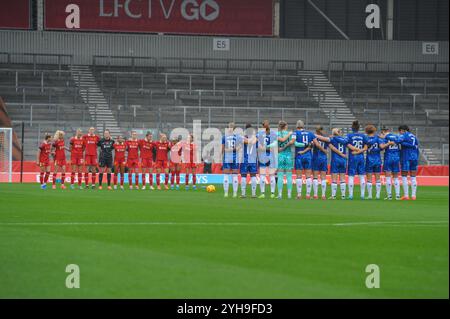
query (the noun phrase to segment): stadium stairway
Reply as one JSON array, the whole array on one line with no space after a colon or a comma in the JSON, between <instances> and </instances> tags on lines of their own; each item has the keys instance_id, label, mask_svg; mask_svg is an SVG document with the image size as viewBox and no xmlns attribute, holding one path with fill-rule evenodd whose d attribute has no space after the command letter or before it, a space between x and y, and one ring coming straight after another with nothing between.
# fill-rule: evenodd
<instances>
[{"instance_id":1,"label":"stadium stairway","mask_svg":"<svg viewBox=\"0 0 450 319\"><path fill-rule=\"evenodd\" d=\"M335 117L333 120L334 125L342 127L350 127L353 121L356 119L351 110L340 96L332 84L322 71L298 71L298 74L314 98L319 104L321 109L330 117L335 113Z\"/></svg>"},{"instance_id":2,"label":"stadium stairway","mask_svg":"<svg viewBox=\"0 0 450 319\"><path fill-rule=\"evenodd\" d=\"M109 129L113 136L121 135L121 131L118 123L104 96L95 79L94 75L89 66L81 65L72 65L70 68L72 76L79 89L80 94L84 102L88 104L89 114L95 123L97 131L102 132L105 128Z\"/></svg>"}]
</instances>

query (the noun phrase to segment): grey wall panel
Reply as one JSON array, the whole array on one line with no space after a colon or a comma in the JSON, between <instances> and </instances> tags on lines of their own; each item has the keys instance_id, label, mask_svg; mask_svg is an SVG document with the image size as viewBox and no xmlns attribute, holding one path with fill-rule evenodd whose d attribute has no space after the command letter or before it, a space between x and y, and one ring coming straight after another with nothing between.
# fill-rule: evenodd
<instances>
[{"instance_id":1,"label":"grey wall panel","mask_svg":"<svg viewBox=\"0 0 450 319\"><path fill-rule=\"evenodd\" d=\"M93 55L130 56L171 57L257 59L299 59L305 61L305 69L327 70L329 60L336 60L377 61L448 62L448 42L440 42L440 55L422 55L422 42L404 41L382 41L356 40L352 41L328 40L245 38L231 38L231 51L213 51L212 37L163 36L153 35L125 34L114 34L67 32L11 31L0 31L0 52L25 53L47 53L74 54L74 64L91 64Z\"/></svg>"}]
</instances>

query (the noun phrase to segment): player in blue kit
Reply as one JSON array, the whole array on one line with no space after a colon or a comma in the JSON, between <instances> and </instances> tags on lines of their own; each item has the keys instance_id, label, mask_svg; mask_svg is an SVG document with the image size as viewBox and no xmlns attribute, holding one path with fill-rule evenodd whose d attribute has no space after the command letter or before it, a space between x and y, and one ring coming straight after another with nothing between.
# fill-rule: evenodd
<instances>
[{"instance_id":1,"label":"player in blue kit","mask_svg":"<svg viewBox=\"0 0 450 319\"><path fill-rule=\"evenodd\" d=\"M396 198L396 200L400 200L400 181L398 175L400 171L400 155L399 136L393 134L387 127L382 129L381 137L384 138L385 143L381 146L384 150L383 170L385 174L386 178L386 189L387 195L386 200L392 200L392 178L394 182L394 187Z\"/></svg>"},{"instance_id":2,"label":"player in blue kit","mask_svg":"<svg viewBox=\"0 0 450 319\"><path fill-rule=\"evenodd\" d=\"M231 177L233 189L233 197L237 197L238 187L238 179L239 165L237 159L237 154L242 146L242 136L235 133L235 123L229 123L228 127L225 131L225 136L222 137L223 170L224 176L223 182L224 192L224 196L228 198L229 182L230 177Z\"/></svg>"},{"instance_id":3,"label":"player in blue kit","mask_svg":"<svg viewBox=\"0 0 450 319\"><path fill-rule=\"evenodd\" d=\"M367 138L364 133L359 133L360 126L359 121L355 120L352 124L352 133L347 134L348 143L347 147L350 149L348 159L348 177L349 195L348 199L353 200L354 176L359 175L361 194L361 199L364 199L365 195L365 166L364 153L367 149Z\"/></svg>"},{"instance_id":4,"label":"player in blue kit","mask_svg":"<svg viewBox=\"0 0 450 319\"><path fill-rule=\"evenodd\" d=\"M326 174L328 170L328 161L327 157L328 143L320 141L316 138L314 143L313 152L312 162L313 170L313 194L314 199L318 199L318 187L319 183L318 178L320 175L321 183L321 194L322 200L326 200L326 191L327 185ZM316 135L325 136L325 133L322 126L316 126Z\"/></svg>"},{"instance_id":5,"label":"player in blue kit","mask_svg":"<svg viewBox=\"0 0 450 319\"><path fill-rule=\"evenodd\" d=\"M330 199L336 199L338 176L340 182L341 198L344 199L346 198L346 188L345 175L347 168L347 145L349 142L347 138L342 136L342 130L338 128L333 128L331 137L325 137L320 135L316 135L316 138L321 141L329 143L328 147L329 147L332 152L331 159L331 164L332 186L331 184L332 194Z\"/></svg>"},{"instance_id":6,"label":"player in blue kit","mask_svg":"<svg viewBox=\"0 0 450 319\"><path fill-rule=\"evenodd\" d=\"M381 163L381 155L382 147L385 143L384 139L380 137L376 134L377 131L375 125L367 125L365 128L365 132L367 135L367 142L368 148L366 156L366 163L365 165L367 181L367 198L372 200L372 184L373 178L375 175L376 187L376 194L375 198L380 200L381 188L381 182L380 178L382 161Z\"/></svg>"},{"instance_id":7,"label":"player in blue kit","mask_svg":"<svg viewBox=\"0 0 450 319\"><path fill-rule=\"evenodd\" d=\"M248 123L245 127L244 137L243 141L243 159L240 163L241 185L241 198L245 198L246 196L247 175L250 175L251 183L252 198L256 198L257 180L256 181L257 167L257 154L258 142L256 137L256 133L252 125Z\"/></svg>"},{"instance_id":8,"label":"player in blue kit","mask_svg":"<svg viewBox=\"0 0 450 319\"><path fill-rule=\"evenodd\" d=\"M315 139L315 135L311 132L304 130L304 124L302 120L298 120L296 125L297 129L295 132L295 165L296 175L297 195L297 199L301 199L302 195L302 186L303 182L302 177L302 173L304 170L306 181L306 199L310 199L311 190L312 184L312 156L313 158L312 149L313 143ZM302 144L305 146L298 146Z\"/></svg>"},{"instance_id":9,"label":"player in blue kit","mask_svg":"<svg viewBox=\"0 0 450 319\"><path fill-rule=\"evenodd\" d=\"M419 141L415 135L411 133L409 127L406 125L399 126L399 131L400 135L399 140L401 147L400 153L400 157L402 180L402 184L404 192L404 197L403 195L402 200L409 200L408 173L411 181L411 199L416 200L417 183L416 179L417 169L419 157Z\"/></svg>"},{"instance_id":10,"label":"player in blue kit","mask_svg":"<svg viewBox=\"0 0 450 319\"><path fill-rule=\"evenodd\" d=\"M277 160L278 152L277 148L269 148L269 145L276 141L277 141L277 132L270 129L270 124L268 120L264 120L262 124L262 129L257 133L258 147L259 176L260 178L260 194L259 198L265 198L265 190L266 176L269 176L270 187L271 193L271 198L275 198L276 180L275 175L277 168Z\"/></svg>"}]
</instances>

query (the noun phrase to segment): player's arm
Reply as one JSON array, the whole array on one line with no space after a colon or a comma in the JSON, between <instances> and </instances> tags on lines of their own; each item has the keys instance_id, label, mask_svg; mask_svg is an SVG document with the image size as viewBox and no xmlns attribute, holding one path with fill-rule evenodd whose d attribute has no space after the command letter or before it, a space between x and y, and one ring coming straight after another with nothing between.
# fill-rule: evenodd
<instances>
[{"instance_id":1,"label":"player's arm","mask_svg":"<svg viewBox=\"0 0 450 319\"><path fill-rule=\"evenodd\" d=\"M314 146L318 149L324 153L327 153L326 149L323 147L322 146L317 140L318 139L314 139L313 142Z\"/></svg>"},{"instance_id":2,"label":"player's arm","mask_svg":"<svg viewBox=\"0 0 450 319\"><path fill-rule=\"evenodd\" d=\"M292 133L292 131L288 131L290 132L284 137L282 137L278 136L277 140L282 143L286 141L291 137Z\"/></svg>"},{"instance_id":3,"label":"player's arm","mask_svg":"<svg viewBox=\"0 0 450 319\"><path fill-rule=\"evenodd\" d=\"M330 143L331 139L328 137L323 136L319 135L315 135L316 139L317 139L324 142Z\"/></svg>"},{"instance_id":4,"label":"player's arm","mask_svg":"<svg viewBox=\"0 0 450 319\"><path fill-rule=\"evenodd\" d=\"M344 158L347 158L347 156L343 153L340 151L335 147L331 144L329 146L330 150L334 152L340 156Z\"/></svg>"}]
</instances>

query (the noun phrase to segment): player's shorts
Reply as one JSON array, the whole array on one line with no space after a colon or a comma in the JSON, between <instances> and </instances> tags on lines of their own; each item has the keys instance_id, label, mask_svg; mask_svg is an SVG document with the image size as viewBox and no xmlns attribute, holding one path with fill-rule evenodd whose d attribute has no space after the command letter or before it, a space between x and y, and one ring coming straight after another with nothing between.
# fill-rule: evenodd
<instances>
[{"instance_id":1,"label":"player's shorts","mask_svg":"<svg viewBox=\"0 0 450 319\"><path fill-rule=\"evenodd\" d=\"M153 160L150 158L142 158L141 163L141 167L144 168L148 169L153 167Z\"/></svg>"},{"instance_id":2,"label":"player's shorts","mask_svg":"<svg viewBox=\"0 0 450 319\"><path fill-rule=\"evenodd\" d=\"M186 169L195 169L197 168L197 164L195 162L191 162L189 163L185 163L183 164Z\"/></svg>"},{"instance_id":3,"label":"player's shorts","mask_svg":"<svg viewBox=\"0 0 450 319\"><path fill-rule=\"evenodd\" d=\"M348 175L351 176L360 175L364 175L365 173L365 169L364 156L356 156L358 157L353 157L352 159L348 161Z\"/></svg>"},{"instance_id":4,"label":"player's shorts","mask_svg":"<svg viewBox=\"0 0 450 319\"><path fill-rule=\"evenodd\" d=\"M81 155L79 156L72 156L71 159L71 165L80 166L84 164L84 161L82 156Z\"/></svg>"},{"instance_id":5,"label":"player's shorts","mask_svg":"<svg viewBox=\"0 0 450 319\"><path fill-rule=\"evenodd\" d=\"M347 165L347 161L344 159L340 160L337 160L331 161L331 174L344 174L346 173Z\"/></svg>"},{"instance_id":6,"label":"player's shorts","mask_svg":"<svg viewBox=\"0 0 450 319\"><path fill-rule=\"evenodd\" d=\"M312 169L312 156L310 155L306 155L297 155L295 159L295 169L298 170L307 170Z\"/></svg>"},{"instance_id":7,"label":"player's shorts","mask_svg":"<svg viewBox=\"0 0 450 319\"><path fill-rule=\"evenodd\" d=\"M239 168L239 164L235 162L231 163L225 163L224 161L223 166L223 170L238 170Z\"/></svg>"},{"instance_id":8,"label":"player's shorts","mask_svg":"<svg viewBox=\"0 0 450 319\"><path fill-rule=\"evenodd\" d=\"M312 165L312 167L313 171L317 171L324 172L328 171L328 165L327 160L326 158L320 159L314 159Z\"/></svg>"},{"instance_id":9,"label":"player's shorts","mask_svg":"<svg viewBox=\"0 0 450 319\"><path fill-rule=\"evenodd\" d=\"M115 158L114 161L114 165L117 167L124 167L126 166L126 162L125 158L121 159L119 159Z\"/></svg>"},{"instance_id":10,"label":"player's shorts","mask_svg":"<svg viewBox=\"0 0 450 319\"><path fill-rule=\"evenodd\" d=\"M85 165L88 166L97 166L98 162L97 155L85 155Z\"/></svg>"},{"instance_id":11,"label":"player's shorts","mask_svg":"<svg viewBox=\"0 0 450 319\"><path fill-rule=\"evenodd\" d=\"M365 169L366 173L381 173L381 163L377 162L366 161Z\"/></svg>"},{"instance_id":12,"label":"player's shorts","mask_svg":"<svg viewBox=\"0 0 450 319\"><path fill-rule=\"evenodd\" d=\"M62 166L66 166L66 159L55 159L54 162L55 165L62 167Z\"/></svg>"},{"instance_id":13,"label":"player's shorts","mask_svg":"<svg viewBox=\"0 0 450 319\"><path fill-rule=\"evenodd\" d=\"M388 159L390 160L385 161L383 166L383 170L386 172L399 173L400 171L400 164L398 159L396 160Z\"/></svg>"},{"instance_id":14,"label":"player's shorts","mask_svg":"<svg viewBox=\"0 0 450 319\"><path fill-rule=\"evenodd\" d=\"M278 169L283 170L292 170L294 166L292 156L286 156L280 155L278 159Z\"/></svg>"},{"instance_id":15,"label":"player's shorts","mask_svg":"<svg viewBox=\"0 0 450 319\"><path fill-rule=\"evenodd\" d=\"M42 167L46 167L50 166L50 162L47 158L46 160L40 159L39 166Z\"/></svg>"},{"instance_id":16,"label":"player's shorts","mask_svg":"<svg viewBox=\"0 0 450 319\"><path fill-rule=\"evenodd\" d=\"M108 159L100 158L99 165L100 167L113 168L113 159L111 158Z\"/></svg>"},{"instance_id":17,"label":"player's shorts","mask_svg":"<svg viewBox=\"0 0 450 319\"><path fill-rule=\"evenodd\" d=\"M416 160L405 160L401 161L401 171L404 172L413 171L417 171L418 161Z\"/></svg>"},{"instance_id":18,"label":"player's shorts","mask_svg":"<svg viewBox=\"0 0 450 319\"><path fill-rule=\"evenodd\" d=\"M240 174L245 174L243 175L250 174L256 174L257 172L257 164L255 163L241 163L240 166Z\"/></svg>"},{"instance_id":19,"label":"player's shorts","mask_svg":"<svg viewBox=\"0 0 450 319\"><path fill-rule=\"evenodd\" d=\"M156 160L155 163L154 167L158 169L166 169L170 166L168 166L168 161L160 160Z\"/></svg>"},{"instance_id":20,"label":"player's shorts","mask_svg":"<svg viewBox=\"0 0 450 319\"><path fill-rule=\"evenodd\" d=\"M130 168L139 168L139 161L136 157L136 159L128 159L127 162L127 167Z\"/></svg>"}]
</instances>

